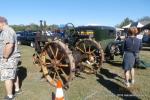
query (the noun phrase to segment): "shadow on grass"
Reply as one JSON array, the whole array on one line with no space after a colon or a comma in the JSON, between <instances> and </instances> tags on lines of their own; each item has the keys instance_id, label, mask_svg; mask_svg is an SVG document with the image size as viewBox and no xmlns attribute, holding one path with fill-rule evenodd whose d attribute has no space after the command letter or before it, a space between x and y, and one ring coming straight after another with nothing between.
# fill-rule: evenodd
<instances>
[{"instance_id":1,"label":"shadow on grass","mask_svg":"<svg viewBox=\"0 0 150 100\"><path fill-rule=\"evenodd\" d=\"M122 66L122 62L120 61L107 61L107 63L112 65L116 67L121 67Z\"/></svg>"},{"instance_id":2,"label":"shadow on grass","mask_svg":"<svg viewBox=\"0 0 150 100\"><path fill-rule=\"evenodd\" d=\"M132 94L132 92L128 89L108 79L113 79L116 77L123 78L121 77L116 74L110 72L106 69L101 69L101 74L97 74L96 76L100 79L97 79L98 82L110 91L115 95L123 99L124 100L142 100L136 96ZM107 78L107 79L105 78L106 76Z\"/></svg>"},{"instance_id":3,"label":"shadow on grass","mask_svg":"<svg viewBox=\"0 0 150 100\"><path fill-rule=\"evenodd\" d=\"M145 63L145 61L140 60L140 64L142 65L138 66L134 65L134 68L139 69L145 69L147 68L145 67L150 65L149 63ZM122 68L122 66L123 66L121 61L107 61L107 63L112 65L114 67L118 67ZM145 65L144 66L144 64L145 64ZM149 65L146 65L147 64Z\"/></svg>"},{"instance_id":4,"label":"shadow on grass","mask_svg":"<svg viewBox=\"0 0 150 100\"><path fill-rule=\"evenodd\" d=\"M27 76L27 69L23 66L22 66L18 67L18 69L17 74L19 78L19 85L21 89L22 83Z\"/></svg>"},{"instance_id":5,"label":"shadow on grass","mask_svg":"<svg viewBox=\"0 0 150 100\"><path fill-rule=\"evenodd\" d=\"M100 73L104 75L108 78L113 79L115 79L115 77L119 77L120 79L124 79L123 78L119 76L119 75L115 73L111 73L108 69L101 68L100 71Z\"/></svg>"},{"instance_id":6,"label":"shadow on grass","mask_svg":"<svg viewBox=\"0 0 150 100\"><path fill-rule=\"evenodd\" d=\"M148 48L144 47L143 49L142 47L142 51L150 51L150 47Z\"/></svg>"}]
</instances>

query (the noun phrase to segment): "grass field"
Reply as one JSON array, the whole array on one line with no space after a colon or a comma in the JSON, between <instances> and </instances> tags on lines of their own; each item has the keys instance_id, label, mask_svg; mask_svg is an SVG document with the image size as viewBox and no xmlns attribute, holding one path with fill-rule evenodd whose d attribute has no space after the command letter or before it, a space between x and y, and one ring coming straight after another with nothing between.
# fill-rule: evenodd
<instances>
[{"instance_id":1,"label":"grass field","mask_svg":"<svg viewBox=\"0 0 150 100\"><path fill-rule=\"evenodd\" d=\"M66 91L64 91L65 96L65 100L120 100L124 99L130 100L128 99L135 100L141 100L139 99L146 100L150 100L150 73L150 69L137 69L135 70L136 74L135 78L136 80L135 85L128 89L125 87L124 82L123 71L121 67L121 61L120 57L116 57L116 59L113 63L109 64L108 63L104 63L103 67L98 75L89 75L82 73L83 78L79 77L75 77L75 78L70 84L70 88ZM55 88L51 86L43 79L41 79L41 73L39 73L39 68L34 66L32 63L32 55L34 51L34 49L27 46L22 46L20 47L22 54L22 66L19 68L22 81L22 85L21 87L23 91L23 93L17 96L15 100L51 100L52 98L52 94L55 93ZM147 60L145 61L150 62L150 50L145 50L140 53L142 59ZM0 100L4 97L5 93L4 84L3 82L0 82Z\"/></svg>"}]
</instances>

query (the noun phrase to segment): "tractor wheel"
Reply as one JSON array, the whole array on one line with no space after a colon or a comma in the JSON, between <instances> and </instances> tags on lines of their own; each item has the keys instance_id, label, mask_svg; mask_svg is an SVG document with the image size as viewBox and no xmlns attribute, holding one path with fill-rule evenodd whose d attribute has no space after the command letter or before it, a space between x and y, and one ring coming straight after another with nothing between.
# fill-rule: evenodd
<instances>
[{"instance_id":1,"label":"tractor wheel","mask_svg":"<svg viewBox=\"0 0 150 100\"><path fill-rule=\"evenodd\" d=\"M66 45L60 41L56 40L56 41L51 42L47 44L46 45L43 50L41 54L41 58L40 56L42 63L41 61L42 65L42 70L45 77L51 84L56 86L56 82L59 80L61 80L63 84L64 88L68 88L69 84L68 84L70 80L72 80L74 74L74 70L75 66L74 59L72 55L72 53L69 49L67 45Z\"/></svg>"},{"instance_id":2,"label":"tractor wheel","mask_svg":"<svg viewBox=\"0 0 150 100\"><path fill-rule=\"evenodd\" d=\"M80 41L76 43L76 49L80 52L82 59L79 64L80 65L82 66L82 70L86 73L97 73L97 72L102 66L104 59L104 53L102 48L100 44L94 40L90 39L83 39L85 40L80 40Z\"/></svg>"}]
</instances>

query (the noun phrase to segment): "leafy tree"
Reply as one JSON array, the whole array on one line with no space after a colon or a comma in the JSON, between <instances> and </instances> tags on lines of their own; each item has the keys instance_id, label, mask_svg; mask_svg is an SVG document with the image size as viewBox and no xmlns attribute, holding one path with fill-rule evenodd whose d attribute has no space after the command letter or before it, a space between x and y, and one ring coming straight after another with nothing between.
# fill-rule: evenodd
<instances>
[{"instance_id":1,"label":"leafy tree","mask_svg":"<svg viewBox=\"0 0 150 100\"><path fill-rule=\"evenodd\" d=\"M49 25L47 28L52 31L54 31L58 29L58 25L52 24L54 25Z\"/></svg>"},{"instance_id":2,"label":"leafy tree","mask_svg":"<svg viewBox=\"0 0 150 100\"><path fill-rule=\"evenodd\" d=\"M122 28L122 27L127 25L133 22L134 22L134 21L130 19L128 17L124 19L120 24L116 25L116 27Z\"/></svg>"},{"instance_id":3,"label":"leafy tree","mask_svg":"<svg viewBox=\"0 0 150 100\"><path fill-rule=\"evenodd\" d=\"M150 21L150 17L149 16L145 16L142 18L138 19L138 21L141 21L139 22L144 21Z\"/></svg>"},{"instance_id":4,"label":"leafy tree","mask_svg":"<svg viewBox=\"0 0 150 100\"><path fill-rule=\"evenodd\" d=\"M39 30L39 26L33 23L31 24L26 26L25 30L30 31L38 31Z\"/></svg>"},{"instance_id":5,"label":"leafy tree","mask_svg":"<svg viewBox=\"0 0 150 100\"><path fill-rule=\"evenodd\" d=\"M11 25L12 28L16 31L25 31L25 29L26 29L24 25Z\"/></svg>"},{"instance_id":6,"label":"leafy tree","mask_svg":"<svg viewBox=\"0 0 150 100\"><path fill-rule=\"evenodd\" d=\"M40 26L36 24L33 23L29 25L11 25L11 26L16 32L19 31L39 31L40 30ZM52 24L54 25L47 25L45 29L47 30L54 31L58 29L58 25Z\"/></svg>"}]
</instances>

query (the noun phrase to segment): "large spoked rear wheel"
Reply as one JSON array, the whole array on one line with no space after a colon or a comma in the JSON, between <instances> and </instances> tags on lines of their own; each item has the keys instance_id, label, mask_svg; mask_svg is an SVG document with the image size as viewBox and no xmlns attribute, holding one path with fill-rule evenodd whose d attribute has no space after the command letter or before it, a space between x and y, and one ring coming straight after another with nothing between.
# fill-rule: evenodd
<instances>
[{"instance_id":1,"label":"large spoked rear wheel","mask_svg":"<svg viewBox=\"0 0 150 100\"><path fill-rule=\"evenodd\" d=\"M81 39L78 43L77 41L76 48L77 50L81 52L82 61L79 63L82 67L83 65L83 71L90 74L91 73L97 73L97 72L100 68L101 67L103 62L104 56L103 50L100 44L94 40L90 39L86 39L82 40Z\"/></svg>"},{"instance_id":2,"label":"large spoked rear wheel","mask_svg":"<svg viewBox=\"0 0 150 100\"><path fill-rule=\"evenodd\" d=\"M75 67L74 59L72 55L72 53L69 49L67 45L66 45L60 41L56 41L58 40L51 42L47 44L44 48L42 54L41 52L42 64L42 68L44 75L49 82L54 85L56 85L56 82L59 80L61 80L63 84L63 85L65 88L68 87L68 83L71 79L72 80L74 74L73 72L75 71L73 71Z\"/></svg>"}]
</instances>

